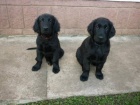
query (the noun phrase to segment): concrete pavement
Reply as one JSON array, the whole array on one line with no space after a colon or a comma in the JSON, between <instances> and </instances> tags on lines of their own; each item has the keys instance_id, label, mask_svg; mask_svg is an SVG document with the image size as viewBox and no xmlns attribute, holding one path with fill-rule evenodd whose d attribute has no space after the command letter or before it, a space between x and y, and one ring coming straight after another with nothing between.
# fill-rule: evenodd
<instances>
[{"instance_id":1,"label":"concrete pavement","mask_svg":"<svg viewBox=\"0 0 140 105\"><path fill-rule=\"evenodd\" d=\"M50 66L43 60L42 68L36 72L32 72L31 69L35 62L36 51L34 50L28 51L27 48L36 46L35 43L36 36L10 36L8 37L1 37L0 40L0 81L0 104L15 103L22 103L35 101L47 99L62 98L73 96L80 96L78 95L91 96L98 95L113 94L140 91L140 50L140 36L116 36L111 39L111 50L106 63L105 64L103 69L104 79L100 80L96 79L95 74L95 67L91 66L90 75L88 81L84 82L80 82L80 76L82 72L81 67L78 63L75 56L76 49L81 45L81 43L87 36L73 36L65 37L61 36L59 37L62 47L65 51L65 55L60 59L60 67L61 71L57 74L52 73L52 66Z\"/></svg>"}]
</instances>

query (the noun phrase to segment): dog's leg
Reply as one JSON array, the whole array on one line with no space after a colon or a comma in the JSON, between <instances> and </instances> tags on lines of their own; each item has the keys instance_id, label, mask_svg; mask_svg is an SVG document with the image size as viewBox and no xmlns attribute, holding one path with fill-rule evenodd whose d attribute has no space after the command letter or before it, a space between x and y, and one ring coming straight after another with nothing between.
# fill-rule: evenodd
<instances>
[{"instance_id":1,"label":"dog's leg","mask_svg":"<svg viewBox=\"0 0 140 105\"><path fill-rule=\"evenodd\" d=\"M82 67L82 71L83 69L83 60L79 49L78 47L76 54L76 56L77 60Z\"/></svg>"},{"instance_id":2,"label":"dog's leg","mask_svg":"<svg viewBox=\"0 0 140 105\"><path fill-rule=\"evenodd\" d=\"M53 63L52 61L53 65L53 71L54 73L58 73L60 71L59 64L59 52L60 51L56 50L53 55L53 61L52 59Z\"/></svg>"},{"instance_id":3,"label":"dog's leg","mask_svg":"<svg viewBox=\"0 0 140 105\"><path fill-rule=\"evenodd\" d=\"M64 54L64 50L61 48L60 47L59 58L61 58Z\"/></svg>"},{"instance_id":4,"label":"dog's leg","mask_svg":"<svg viewBox=\"0 0 140 105\"><path fill-rule=\"evenodd\" d=\"M96 78L102 80L103 79L103 75L102 70L104 64L100 64L96 66L96 73L95 74Z\"/></svg>"},{"instance_id":5,"label":"dog's leg","mask_svg":"<svg viewBox=\"0 0 140 105\"><path fill-rule=\"evenodd\" d=\"M89 76L90 66L89 59L88 61L87 57L84 57L83 61L82 70L83 72L81 76L80 75L80 80L83 81L87 81Z\"/></svg>"},{"instance_id":6,"label":"dog's leg","mask_svg":"<svg viewBox=\"0 0 140 105\"><path fill-rule=\"evenodd\" d=\"M36 59L37 63L32 67L32 71L37 71L41 68L42 60L44 56L42 52L37 49L37 55Z\"/></svg>"}]
</instances>

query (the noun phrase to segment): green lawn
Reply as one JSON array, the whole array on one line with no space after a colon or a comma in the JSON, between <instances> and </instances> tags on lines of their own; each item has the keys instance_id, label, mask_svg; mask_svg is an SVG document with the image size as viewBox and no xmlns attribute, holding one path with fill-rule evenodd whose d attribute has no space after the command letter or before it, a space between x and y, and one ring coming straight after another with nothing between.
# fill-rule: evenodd
<instances>
[{"instance_id":1,"label":"green lawn","mask_svg":"<svg viewBox=\"0 0 140 105\"><path fill-rule=\"evenodd\" d=\"M115 95L99 96L93 96L85 97L83 96L71 97L63 99L59 99L49 100L41 101L32 103L24 104L21 105L140 105L140 92L135 92L135 93L119 94Z\"/></svg>"}]
</instances>

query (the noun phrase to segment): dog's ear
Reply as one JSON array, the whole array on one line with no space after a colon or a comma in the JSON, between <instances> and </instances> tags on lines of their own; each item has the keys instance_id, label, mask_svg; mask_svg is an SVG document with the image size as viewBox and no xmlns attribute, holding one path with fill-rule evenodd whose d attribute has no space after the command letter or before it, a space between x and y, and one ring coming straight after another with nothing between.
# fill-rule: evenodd
<instances>
[{"instance_id":1,"label":"dog's ear","mask_svg":"<svg viewBox=\"0 0 140 105\"><path fill-rule=\"evenodd\" d=\"M58 33L60 30L60 25L57 19L54 17L54 22L53 29L54 33Z\"/></svg>"},{"instance_id":2,"label":"dog's ear","mask_svg":"<svg viewBox=\"0 0 140 105\"><path fill-rule=\"evenodd\" d=\"M87 30L90 35L93 35L94 31L93 33L93 22L92 22L88 25Z\"/></svg>"},{"instance_id":3,"label":"dog's ear","mask_svg":"<svg viewBox=\"0 0 140 105\"><path fill-rule=\"evenodd\" d=\"M88 25L87 29L88 33L93 36L94 35L94 31L95 21L97 20L94 20Z\"/></svg>"},{"instance_id":4,"label":"dog's ear","mask_svg":"<svg viewBox=\"0 0 140 105\"><path fill-rule=\"evenodd\" d=\"M116 31L114 27L112 22L110 22L110 27L109 38L111 38L115 35Z\"/></svg>"},{"instance_id":5,"label":"dog's ear","mask_svg":"<svg viewBox=\"0 0 140 105\"><path fill-rule=\"evenodd\" d=\"M34 32L38 33L39 35L40 31L39 20L39 16L35 21L33 27Z\"/></svg>"}]
</instances>

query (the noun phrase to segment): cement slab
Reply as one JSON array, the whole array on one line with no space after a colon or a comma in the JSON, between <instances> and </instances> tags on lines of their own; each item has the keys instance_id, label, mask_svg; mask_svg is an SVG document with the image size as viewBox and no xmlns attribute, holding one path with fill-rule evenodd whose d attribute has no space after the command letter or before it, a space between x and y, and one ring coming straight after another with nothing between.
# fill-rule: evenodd
<instances>
[{"instance_id":1,"label":"cement slab","mask_svg":"<svg viewBox=\"0 0 140 105\"><path fill-rule=\"evenodd\" d=\"M11 100L16 102L20 100L21 102L24 101L24 102L30 100L28 101L41 100L46 99L47 95L47 72L45 62L43 65L41 70L37 72L32 72L31 69L34 64L35 64L35 60L36 52L34 51L27 51L26 49L31 46L35 46L35 37L27 38L29 37L2 37L4 38L0 38L0 44L1 48L0 55L0 100L6 100L9 102L11 102Z\"/></svg>"},{"instance_id":2,"label":"cement slab","mask_svg":"<svg viewBox=\"0 0 140 105\"><path fill-rule=\"evenodd\" d=\"M75 56L75 53L77 49L81 44L81 42L86 38L84 37L73 37L65 39L61 39L62 47L65 51L65 53L64 57L60 60L61 70L59 74L53 74L50 70L48 71L47 86L48 99L57 98L63 98L71 96L80 96L78 95L86 96L93 96L98 95L113 94L131 92L140 91L140 65L139 67L140 61L140 38L138 37L115 37L111 39L111 50L106 63L105 64L103 70L104 78L105 79L101 80L96 79L95 74L95 67L91 65L91 72L90 70L89 80L85 82L81 82L80 80L80 76L82 72L81 67L78 63Z\"/></svg>"},{"instance_id":3,"label":"cement slab","mask_svg":"<svg viewBox=\"0 0 140 105\"><path fill-rule=\"evenodd\" d=\"M78 36L72 36L66 37L61 36L59 37L61 45L65 52L64 56L60 60L60 71L57 75L52 72L52 66L48 66L44 59L42 66L40 71L34 72L31 71L32 66L35 64L36 50L28 51L25 49L36 46L35 43L36 36L11 36L9 37L1 37L0 40L1 51L0 52L0 101L1 105L2 104L15 102L13 103L22 103L35 101L47 99L62 98L73 96L80 96L78 95L91 96L96 95L113 94L140 91L140 65L139 67L140 61L140 36L117 36L111 39L111 50L106 63L105 64L103 69L104 79L100 80L96 79L95 74L95 67L91 66L90 76L88 81L84 82L80 82L80 76L82 72L81 67L76 60L75 53L77 49L81 44L81 43L87 36L82 37Z\"/></svg>"}]
</instances>

